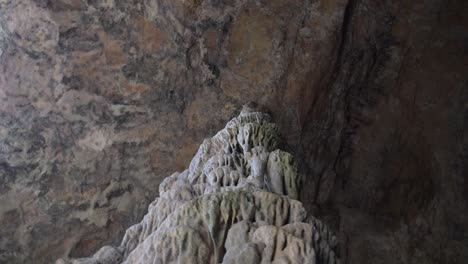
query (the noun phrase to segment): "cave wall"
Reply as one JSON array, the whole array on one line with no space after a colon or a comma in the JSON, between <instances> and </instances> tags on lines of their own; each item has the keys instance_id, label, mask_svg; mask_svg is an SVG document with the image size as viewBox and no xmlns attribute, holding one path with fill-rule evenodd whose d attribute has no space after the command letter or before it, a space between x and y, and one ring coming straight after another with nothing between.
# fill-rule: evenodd
<instances>
[{"instance_id":1,"label":"cave wall","mask_svg":"<svg viewBox=\"0 0 468 264\"><path fill-rule=\"evenodd\" d=\"M307 175L313 175L310 185L316 192L305 198L311 204L318 204L317 208L312 208L335 224L348 242L346 251L348 263L464 263L468 258L466 189L468 185L467 156L467 114L468 104L466 34L468 20L460 14L468 9L468 5L459 1L414 1L410 4L402 1L384 2L350 1L338 63L325 92L307 116L308 120L322 120L318 123L308 122L303 131L305 138L302 144ZM328 114L324 116L324 108Z\"/></svg>"},{"instance_id":2,"label":"cave wall","mask_svg":"<svg viewBox=\"0 0 468 264\"><path fill-rule=\"evenodd\" d=\"M269 110L279 126L288 150L295 152L305 184L302 200L310 211L330 224L346 242L343 251L349 263L461 263L468 258L468 165L467 17L468 5L462 1L406 1L334 0L328 1L268 0L186 0L85 1L81 0L0 0L0 224L0 263L48 263L61 256L87 256L103 245L120 241L126 228L140 220L163 178L186 167L204 137L211 136L239 111L242 104L252 101Z\"/></svg>"}]
</instances>

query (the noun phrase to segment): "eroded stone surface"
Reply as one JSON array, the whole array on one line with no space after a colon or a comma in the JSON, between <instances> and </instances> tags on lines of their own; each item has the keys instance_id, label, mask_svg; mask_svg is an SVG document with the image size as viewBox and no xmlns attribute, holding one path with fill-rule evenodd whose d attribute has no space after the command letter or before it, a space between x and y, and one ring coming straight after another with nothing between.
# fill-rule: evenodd
<instances>
[{"instance_id":1,"label":"eroded stone surface","mask_svg":"<svg viewBox=\"0 0 468 264\"><path fill-rule=\"evenodd\" d=\"M65 261L61 259L56 262L73 264L88 263L199 263L252 263L303 263L332 264L339 263L338 246L337 240L323 223L308 215L302 205L298 200L301 185L292 155L276 148L279 137L275 124L270 122L270 116L246 107L239 116L228 122L227 126L212 138L204 141L188 170L171 175L161 183L159 196L150 206L148 212L141 222L131 227L127 231L119 248L104 247L90 258Z\"/></svg>"},{"instance_id":2,"label":"eroded stone surface","mask_svg":"<svg viewBox=\"0 0 468 264\"><path fill-rule=\"evenodd\" d=\"M325 0L307 1L285 0L192 1L170 0L97 1L73 0L0 0L0 263L49 263L61 256L90 256L103 244L118 243L128 226L140 220L163 178L174 170L183 170L196 152L201 140L219 130L246 101L255 101L269 110L277 122L288 151L295 154L304 185L301 200L308 211L319 216L348 241L345 256L348 263L465 263L468 258L468 184L467 71L468 55L466 51L467 0ZM208 178L213 182L225 172L219 168ZM233 173L229 179L236 180L239 176Z\"/></svg>"}]
</instances>

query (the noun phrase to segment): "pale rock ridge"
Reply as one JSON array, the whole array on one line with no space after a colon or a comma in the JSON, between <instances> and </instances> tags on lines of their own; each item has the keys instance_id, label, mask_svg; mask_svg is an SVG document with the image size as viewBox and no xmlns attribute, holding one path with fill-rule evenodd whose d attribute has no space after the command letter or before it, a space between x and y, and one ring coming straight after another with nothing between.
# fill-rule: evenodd
<instances>
[{"instance_id":1,"label":"pale rock ridge","mask_svg":"<svg viewBox=\"0 0 468 264\"><path fill-rule=\"evenodd\" d=\"M309 263L328 264L339 263L337 240L327 227L318 220L308 215L298 199L301 185L293 155L278 149L279 136L277 128L269 116L245 106L240 115L227 123L226 127L210 139L205 140L190 164L189 169L169 176L160 184L159 197L149 206L148 211L142 221L128 229L119 248L105 246L90 258L69 260L60 259L56 263L88 264L133 263L223 263L227 264L270 263Z\"/></svg>"}]
</instances>

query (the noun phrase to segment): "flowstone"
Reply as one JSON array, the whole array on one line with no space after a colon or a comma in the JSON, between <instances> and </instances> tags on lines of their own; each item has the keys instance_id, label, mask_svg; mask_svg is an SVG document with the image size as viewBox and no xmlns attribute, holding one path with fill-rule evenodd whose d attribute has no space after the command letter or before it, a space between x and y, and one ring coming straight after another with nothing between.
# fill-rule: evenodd
<instances>
[{"instance_id":1,"label":"flowstone","mask_svg":"<svg viewBox=\"0 0 468 264\"><path fill-rule=\"evenodd\" d=\"M279 136L277 128L269 116L245 106L240 115L227 123L226 127L210 139L204 141L191 163L188 170L168 176L160 185L159 196L150 206L142 221L128 229L119 247L105 246L90 258L66 260L60 259L57 263L76 264L155 263L221 263L228 264L305 263L330 264L339 263L337 239L324 224L312 216L308 216L302 204L298 201L301 186L294 159L291 154L278 149Z\"/></svg>"}]
</instances>

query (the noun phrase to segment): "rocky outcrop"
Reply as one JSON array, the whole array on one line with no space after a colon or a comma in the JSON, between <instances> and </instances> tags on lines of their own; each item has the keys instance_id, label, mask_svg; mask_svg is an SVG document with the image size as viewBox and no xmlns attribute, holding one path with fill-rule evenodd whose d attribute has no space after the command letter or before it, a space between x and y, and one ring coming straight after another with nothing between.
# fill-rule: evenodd
<instances>
[{"instance_id":1,"label":"rocky outcrop","mask_svg":"<svg viewBox=\"0 0 468 264\"><path fill-rule=\"evenodd\" d=\"M190 168L180 173L176 173L164 179L159 188L159 196L149 207L148 212L141 222L131 227L127 230L120 247L104 246L91 258L66 261L62 259L56 263L88 264L125 263L224 263L228 264L281 263L303 263L332 264L339 263L338 242L326 226L316 219L308 215L298 199L301 185L295 162L291 154L278 149L279 136L277 127L270 119L269 115L245 107L239 116L229 121L225 128L216 134L213 138L205 140L190 164Z\"/></svg>"},{"instance_id":2,"label":"rocky outcrop","mask_svg":"<svg viewBox=\"0 0 468 264\"><path fill-rule=\"evenodd\" d=\"M117 245L128 227L141 220L164 178L175 170L182 171L194 155L202 139L217 132L248 101L255 101L273 116L285 141L284 149L294 154L303 183L300 199L307 211L318 217L347 242L341 256L349 263L407 263L414 264L465 263L468 258L468 104L467 1L449 0L104 0L0 0L0 263L47 264L61 257L88 257L105 244Z\"/></svg>"}]
</instances>

